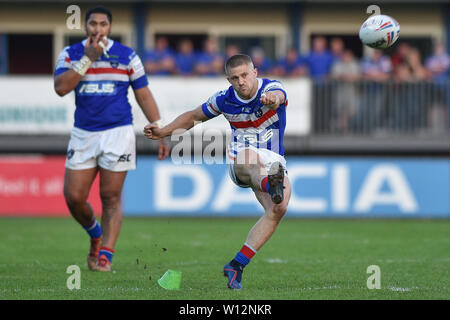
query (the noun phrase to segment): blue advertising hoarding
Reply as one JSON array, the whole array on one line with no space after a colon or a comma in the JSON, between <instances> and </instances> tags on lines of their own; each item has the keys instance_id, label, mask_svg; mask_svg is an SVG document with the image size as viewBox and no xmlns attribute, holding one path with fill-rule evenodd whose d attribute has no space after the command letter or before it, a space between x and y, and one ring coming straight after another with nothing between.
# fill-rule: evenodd
<instances>
[{"instance_id":1,"label":"blue advertising hoarding","mask_svg":"<svg viewBox=\"0 0 450 320\"><path fill-rule=\"evenodd\" d=\"M342 158L318 158L287 157L288 174L292 187L292 193L286 217L394 217L417 218L450 217L450 161L430 158L358 158L354 157ZM128 172L123 194L123 208L126 215L160 216L164 215L209 216L260 216L264 211L250 189L239 188L228 178L228 164L175 164L169 159L162 161L150 156L140 156L138 160L137 170Z\"/></svg>"}]
</instances>

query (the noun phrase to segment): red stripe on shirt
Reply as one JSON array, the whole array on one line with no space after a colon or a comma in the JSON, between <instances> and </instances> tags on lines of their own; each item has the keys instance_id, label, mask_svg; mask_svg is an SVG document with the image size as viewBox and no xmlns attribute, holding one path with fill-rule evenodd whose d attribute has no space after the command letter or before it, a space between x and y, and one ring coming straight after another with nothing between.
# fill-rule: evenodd
<instances>
[{"instance_id":1,"label":"red stripe on shirt","mask_svg":"<svg viewBox=\"0 0 450 320\"><path fill-rule=\"evenodd\" d=\"M211 109L217 113L221 114L220 113L220 112L215 109L211 103L209 105Z\"/></svg>"},{"instance_id":2,"label":"red stripe on shirt","mask_svg":"<svg viewBox=\"0 0 450 320\"><path fill-rule=\"evenodd\" d=\"M89 74L102 74L106 73L121 74L127 74L128 76L128 71L123 69L107 68L89 68L86 73Z\"/></svg>"},{"instance_id":3,"label":"red stripe on shirt","mask_svg":"<svg viewBox=\"0 0 450 320\"><path fill-rule=\"evenodd\" d=\"M69 57L65 57L65 62L70 63L71 62Z\"/></svg>"},{"instance_id":4,"label":"red stripe on shirt","mask_svg":"<svg viewBox=\"0 0 450 320\"><path fill-rule=\"evenodd\" d=\"M230 122L230 124L236 128L244 128L253 127L257 128L258 127L267 120L276 114L276 110L269 110L258 119L254 121L251 120L247 121L234 122Z\"/></svg>"}]
</instances>

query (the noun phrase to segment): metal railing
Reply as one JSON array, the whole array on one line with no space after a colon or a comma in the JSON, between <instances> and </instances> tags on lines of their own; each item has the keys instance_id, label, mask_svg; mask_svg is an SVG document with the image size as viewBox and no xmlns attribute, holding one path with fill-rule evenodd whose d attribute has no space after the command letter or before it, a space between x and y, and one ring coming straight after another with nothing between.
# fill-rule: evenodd
<instances>
[{"instance_id":1,"label":"metal railing","mask_svg":"<svg viewBox=\"0 0 450 320\"><path fill-rule=\"evenodd\" d=\"M423 137L448 137L450 133L450 79L441 82L421 81L413 81L399 82L391 80L386 82L364 81L349 82L338 80L317 80L313 82L312 97L312 119L313 135L374 136L382 136L392 137L417 135Z\"/></svg>"}]
</instances>

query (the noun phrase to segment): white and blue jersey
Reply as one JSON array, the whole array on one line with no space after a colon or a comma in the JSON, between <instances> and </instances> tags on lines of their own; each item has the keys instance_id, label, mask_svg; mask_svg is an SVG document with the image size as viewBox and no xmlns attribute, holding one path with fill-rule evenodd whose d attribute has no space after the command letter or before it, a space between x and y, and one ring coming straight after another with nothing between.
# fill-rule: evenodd
<instances>
[{"instance_id":1,"label":"white and blue jersey","mask_svg":"<svg viewBox=\"0 0 450 320\"><path fill-rule=\"evenodd\" d=\"M218 92L209 98L208 101L202 104L202 109L205 115L210 118L223 114L230 124L232 130L232 134L230 144L228 148L228 156L234 160L238 152L243 148L251 146L260 149L266 149L274 152L282 156L284 155L283 140L286 122L287 95L281 83L275 80L263 79L258 78L258 89L254 97L248 100L243 100L231 86L226 90ZM260 102L260 97L264 92L279 90L283 92L285 96L285 102L279 106L276 110L271 109Z\"/></svg>"},{"instance_id":2,"label":"white and blue jersey","mask_svg":"<svg viewBox=\"0 0 450 320\"><path fill-rule=\"evenodd\" d=\"M87 131L99 131L132 124L131 106L127 98L129 85L135 90L147 86L148 82L142 62L133 49L109 39L107 47L108 57L103 54L97 61L93 62L75 89L76 105L74 126ZM84 54L86 40L79 43L64 48L59 57L55 72L56 76L72 68L73 64L79 61Z\"/></svg>"}]
</instances>

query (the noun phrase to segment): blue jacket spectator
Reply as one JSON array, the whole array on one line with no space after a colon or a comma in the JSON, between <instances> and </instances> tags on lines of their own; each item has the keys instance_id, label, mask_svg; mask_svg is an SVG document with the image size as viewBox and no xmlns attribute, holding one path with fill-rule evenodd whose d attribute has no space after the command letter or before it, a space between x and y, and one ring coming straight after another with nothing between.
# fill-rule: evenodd
<instances>
[{"instance_id":1,"label":"blue jacket spectator","mask_svg":"<svg viewBox=\"0 0 450 320\"><path fill-rule=\"evenodd\" d=\"M187 76L188 75L193 75L197 57L196 53L194 51L193 42L189 39L183 39L179 44L178 48L178 52L176 56L176 74Z\"/></svg>"},{"instance_id":2,"label":"blue jacket spectator","mask_svg":"<svg viewBox=\"0 0 450 320\"><path fill-rule=\"evenodd\" d=\"M434 54L426 59L425 65L426 69L430 72L433 80L438 82L445 81L450 71L450 58L445 49L444 45L440 43L437 43L434 48Z\"/></svg>"},{"instance_id":3,"label":"blue jacket spectator","mask_svg":"<svg viewBox=\"0 0 450 320\"><path fill-rule=\"evenodd\" d=\"M163 37L157 37L154 50L150 50L146 52L144 59L144 63L145 67L147 73L151 75L169 75L175 73L175 55L173 51L169 47L167 38Z\"/></svg>"},{"instance_id":4,"label":"blue jacket spectator","mask_svg":"<svg viewBox=\"0 0 450 320\"><path fill-rule=\"evenodd\" d=\"M266 58L263 49L259 47L256 47L251 50L251 57L255 68L257 68L259 76L260 75L265 75L270 74L272 67L272 63L270 59Z\"/></svg>"},{"instance_id":5,"label":"blue jacket spectator","mask_svg":"<svg viewBox=\"0 0 450 320\"><path fill-rule=\"evenodd\" d=\"M208 38L204 44L204 51L198 55L197 60L195 67L195 73L202 76L215 76L223 74L224 68L224 56L218 52L218 44L216 38Z\"/></svg>"},{"instance_id":6,"label":"blue jacket spectator","mask_svg":"<svg viewBox=\"0 0 450 320\"><path fill-rule=\"evenodd\" d=\"M313 48L307 57L307 61L309 69L310 76L316 79L322 79L326 77L330 73L334 60L332 55L326 48L327 45L325 37L320 36L313 39Z\"/></svg>"},{"instance_id":7,"label":"blue jacket spectator","mask_svg":"<svg viewBox=\"0 0 450 320\"><path fill-rule=\"evenodd\" d=\"M389 57L385 56L381 50L373 50L373 51L370 57L366 57L362 60L361 64L361 68L364 78L368 80L383 81L388 79L392 71L392 65L391 61Z\"/></svg>"},{"instance_id":8,"label":"blue jacket spectator","mask_svg":"<svg viewBox=\"0 0 450 320\"><path fill-rule=\"evenodd\" d=\"M333 58L333 63L335 63L343 58L345 52L345 48L344 41L339 37L333 37L330 41L330 48L331 54Z\"/></svg>"},{"instance_id":9,"label":"blue jacket spectator","mask_svg":"<svg viewBox=\"0 0 450 320\"><path fill-rule=\"evenodd\" d=\"M278 76L291 77L297 77L307 75L308 69L305 59L299 56L298 51L294 48L290 48L287 52L286 56L278 62L277 66L274 70L274 74Z\"/></svg>"}]
</instances>

